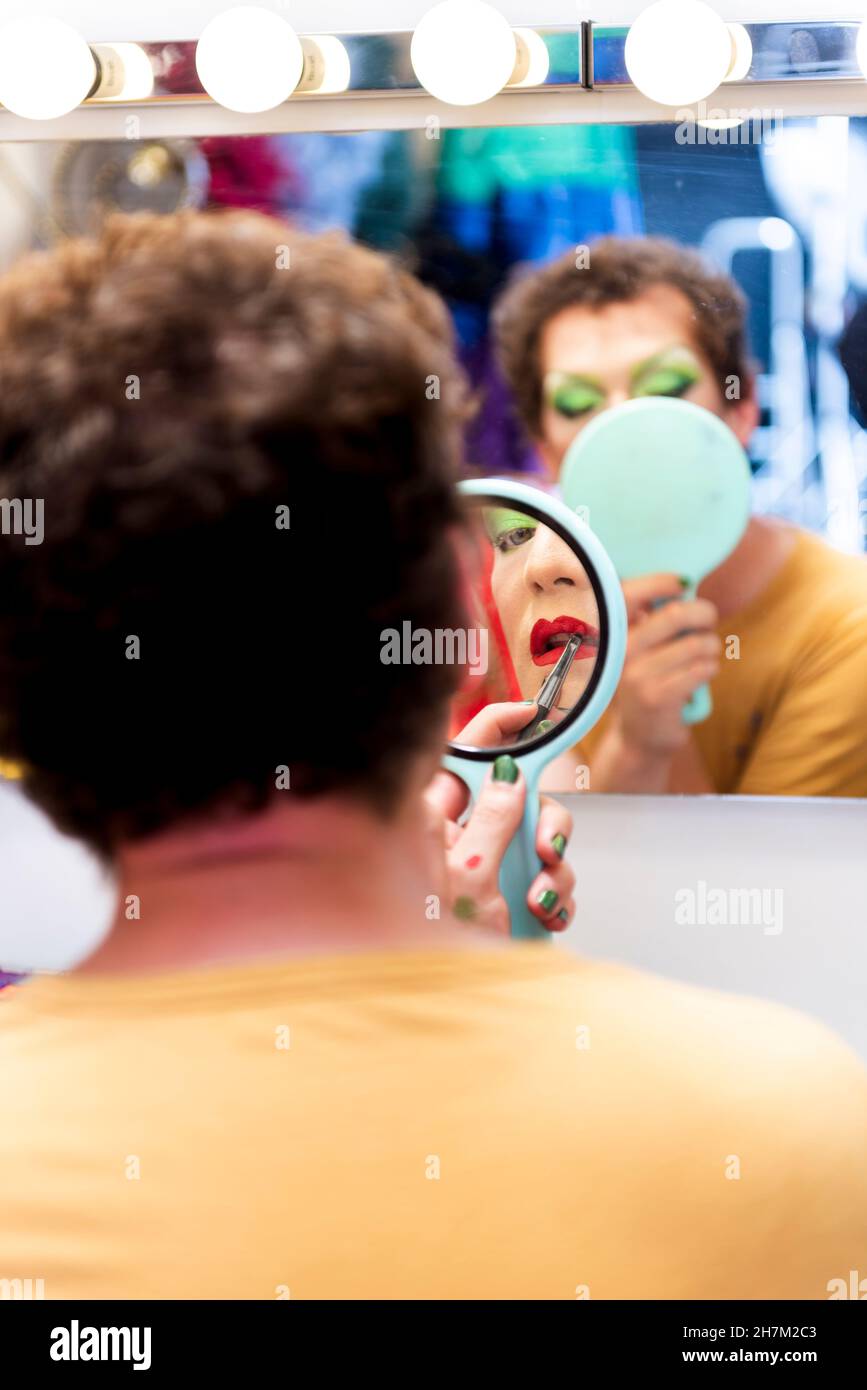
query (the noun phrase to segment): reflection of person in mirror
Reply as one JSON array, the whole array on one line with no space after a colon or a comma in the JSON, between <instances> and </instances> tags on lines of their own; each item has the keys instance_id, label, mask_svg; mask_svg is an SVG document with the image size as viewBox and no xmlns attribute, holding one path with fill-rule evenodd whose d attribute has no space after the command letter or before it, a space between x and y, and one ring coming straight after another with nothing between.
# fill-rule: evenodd
<instances>
[{"instance_id":1,"label":"reflection of person in mirror","mask_svg":"<svg viewBox=\"0 0 867 1390\"><path fill-rule=\"evenodd\" d=\"M548 718L557 723L574 707L588 686L599 650L599 613L594 592L580 559L561 536L532 517L506 508L489 508L486 513L486 526L493 550L491 589L523 698L534 700L574 633L581 639L556 703Z\"/></svg>"},{"instance_id":2,"label":"reflection of person in mirror","mask_svg":"<svg viewBox=\"0 0 867 1390\"><path fill-rule=\"evenodd\" d=\"M695 600L661 604L682 593L678 575L648 575L624 584L630 627L626 664L614 703L571 760L590 767L590 790L867 796L867 723L863 711L867 681L867 558L840 553L815 535L768 517L754 516L735 552L702 582ZM504 294L494 314L500 357L521 417L552 480L575 435L599 412L636 397L665 396L687 399L724 419L745 448L759 420L759 411L746 344L746 305L732 279L708 269L695 252L655 239L628 241L608 237L591 247L588 267L577 270L572 254L519 278ZM682 708L697 688L711 681L714 710L707 722L691 727L683 723Z\"/></svg>"},{"instance_id":3,"label":"reflection of person in mirror","mask_svg":"<svg viewBox=\"0 0 867 1390\"><path fill-rule=\"evenodd\" d=\"M528 785L515 758L499 754L466 820L467 787L440 768L457 666L381 660L381 627L397 615L428 631L461 626L464 608L457 478L463 418L445 307L388 259L339 237L310 237L251 212L112 220L94 242L62 242L0 276L0 471L11 496L46 496L45 543L30 549L14 536L0 544L0 751L22 767L24 791L64 829L95 848L117 873L118 906L105 938L70 970L0 992L0 1286L37 1275L51 1299L574 1299L693 1299L826 1298L830 1280L859 1268L867 1225L867 1077L855 1056L821 1025L776 1005L701 990L536 942L511 942L498 872L523 818ZM575 908L567 808L551 801L541 808L526 906L554 930ZM538 586L576 581L561 555ZM126 367L142 374L141 399L123 396ZM431 371L444 385L436 405L424 395ZM274 264L285 237L296 274ZM563 598L540 616L577 611ZM291 532L274 524L291 502Z\"/></svg>"}]
</instances>

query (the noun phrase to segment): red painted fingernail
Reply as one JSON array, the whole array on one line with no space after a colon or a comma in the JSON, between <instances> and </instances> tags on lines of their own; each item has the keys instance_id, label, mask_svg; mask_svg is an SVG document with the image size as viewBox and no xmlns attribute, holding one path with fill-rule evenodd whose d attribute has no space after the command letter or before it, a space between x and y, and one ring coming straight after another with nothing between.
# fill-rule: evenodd
<instances>
[{"instance_id":1,"label":"red painted fingernail","mask_svg":"<svg viewBox=\"0 0 867 1390\"><path fill-rule=\"evenodd\" d=\"M468 869L475 869L481 864L482 860L481 856L477 854L473 856L466 861L465 866Z\"/></svg>"}]
</instances>

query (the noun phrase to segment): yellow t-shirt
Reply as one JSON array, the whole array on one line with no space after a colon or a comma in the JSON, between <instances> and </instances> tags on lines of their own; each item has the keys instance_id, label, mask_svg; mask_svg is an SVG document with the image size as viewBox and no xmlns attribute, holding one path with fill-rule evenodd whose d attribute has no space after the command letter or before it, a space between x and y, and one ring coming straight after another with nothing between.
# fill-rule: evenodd
<instances>
[{"instance_id":1,"label":"yellow t-shirt","mask_svg":"<svg viewBox=\"0 0 867 1390\"><path fill-rule=\"evenodd\" d=\"M791 555L770 584L752 604L718 624L724 650L719 675L712 684L713 712L708 720L693 728L693 740L715 792L722 794L867 797L867 557L843 554L808 532L799 532ZM609 723L604 718L580 744L580 756L589 769L589 788L593 788L593 756Z\"/></svg>"},{"instance_id":2,"label":"yellow t-shirt","mask_svg":"<svg viewBox=\"0 0 867 1390\"><path fill-rule=\"evenodd\" d=\"M780 1007L686 987L614 965L579 961L546 943L498 949L430 950L258 963L149 977L37 979L0 1004L0 1279L43 1279L45 1298L799 1298L827 1298L829 1282L867 1267L867 1076L855 1057L823 1027Z\"/></svg>"}]
</instances>

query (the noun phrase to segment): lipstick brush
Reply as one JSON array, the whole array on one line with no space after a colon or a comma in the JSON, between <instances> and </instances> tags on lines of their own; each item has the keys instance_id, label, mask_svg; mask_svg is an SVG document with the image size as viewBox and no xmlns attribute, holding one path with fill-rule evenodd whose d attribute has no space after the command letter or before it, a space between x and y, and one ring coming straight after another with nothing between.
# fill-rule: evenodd
<instances>
[{"instance_id":1,"label":"lipstick brush","mask_svg":"<svg viewBox=\"0 0 867 1390\"><path fill-rule=\"evenodd\" d=\"M546 720L555 706L562 690L574 659L584 640L583 634L575 633L571 634L558 661L543 683L536 699L537 711L531 720L519 731L518 742L525 741L540 722Z\"/></svg>"}]
</instances>

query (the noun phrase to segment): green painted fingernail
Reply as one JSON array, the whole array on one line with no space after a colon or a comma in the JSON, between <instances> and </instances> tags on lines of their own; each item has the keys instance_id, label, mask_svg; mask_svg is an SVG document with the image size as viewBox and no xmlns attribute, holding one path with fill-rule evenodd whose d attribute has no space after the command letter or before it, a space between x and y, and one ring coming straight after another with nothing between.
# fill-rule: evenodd
<instances>
[{"instance_id":1,"label":"green painted fingernail","mask_svg":"<svg viewBox=\"0 0 867 1390\"><path fill-rule=\"evenodd\" d=\"M558 895L554 890L550 889L540 894L537 899L538 904L547 914L552 911L558 900Z\"/></svg>"},{"instance_id":2,"label":"green painted fingernail","mask_svg":"<svg viewBox=\"0 0 867 1390\"><path fill-rule=\"evenodd\" d=\"M476 905L473 899L469 897L462 896L457 898L453 906L453 913L459 919L465 921L472 920L476 914Z\"/></svg>"},{"instance_id":3,"label":"green painted fingernail","mask_svg":"<svg viewBox=\"0 0 867 1390\"><path fill-rule=\"evenodd\" d=\"M546 719L541 721L536 727L535 733L539 735L544 734L554 727L554 722Z\"/></svg>"},{"instance_id":4,"label":"green painted fingernail","mask_svg":"<svg viewBox=\"0 0 867 1390\"><path fill-rule=\"evenodd\" d=\"M569 914L567 908L562 908L557 915L558 919L562 921L565 924L567 924L569 919Z\"/></svg>"},{"instance_id":5,"label":"green painted fingernail","mask_svg":"<svg viewBox=\"0 0 867 1390\"><path fill-rule=\"evenodd\" d=\"M567 839L562 833L558 833L552 840L552 845L558 857L562 859L564 856L567 844Z\"/></svg>"},{"instance_id":6,"label":"green painted fingernail","mask_svg":"<svg viewBox=\"0 0 867 1390\"><path fill-rule=\"evenodd\" d=\"M680 577L679 582L680 586L684 589L689 589L693 582L689 579L684 577Z\"/></svg>"},{"instance_id":7,"label":"green painted fingernail","mask_svg":"<svg viewBox=\"0 0 867 1390\"><path fill-rule=\"evenodd\" d=\"M492 776L494 781L499 781L514 784L517 780L519 773L518 765L510 755L502 754L494 761Z\"/></svg>"}]
</instances>

